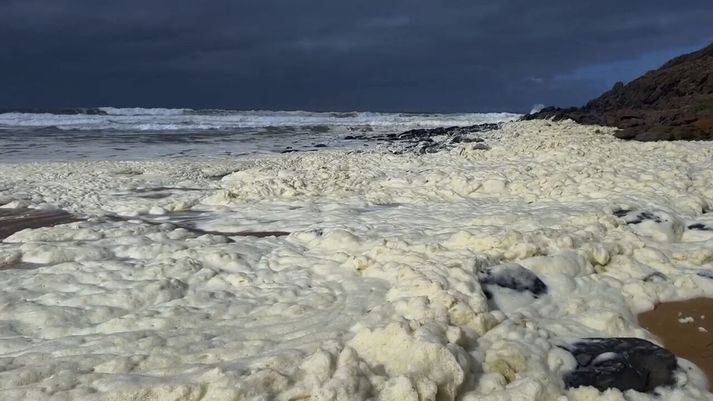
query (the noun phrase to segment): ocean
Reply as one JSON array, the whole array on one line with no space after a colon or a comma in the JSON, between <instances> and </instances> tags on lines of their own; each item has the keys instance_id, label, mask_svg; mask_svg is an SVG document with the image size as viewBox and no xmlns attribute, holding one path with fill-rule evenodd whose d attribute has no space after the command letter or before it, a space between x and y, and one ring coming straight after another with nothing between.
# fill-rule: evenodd
<instances>
[{"instance_id":1,"label":"ocean","mask_svg":"<svg viewBox=\"0 0 713 401\"><path fill-rule=\"evenodd\" d=\"M322 148L340 149L361 148L384 144L381 140L368 140L373 137L394 134L412 129L448 126L464 126L511 121L520 116L512 113L423 114L409 113L268 111L241 111L217 110L118 108L105 108L65 110L53 113L19 112L0 113L0 161L65 160L81 159L98 160L143 160L161 158L231 158L262 154L295 151L312 151ZM361 140L349 139L359 135Z\"/></svg>"}]
</instances>

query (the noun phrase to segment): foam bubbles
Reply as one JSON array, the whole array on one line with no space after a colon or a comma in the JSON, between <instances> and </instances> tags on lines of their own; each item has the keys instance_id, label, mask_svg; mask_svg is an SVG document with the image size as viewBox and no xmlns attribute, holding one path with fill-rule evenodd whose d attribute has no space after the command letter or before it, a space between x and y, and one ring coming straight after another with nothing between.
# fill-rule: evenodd
<instances>
[{"instance_id":1,"label":"foam bubbles","mask_svg":"<svg viewBox=\"0 0 713 401\"><path fill-rule=\"evenodd\" d=\"M562 122L531 121L507 124L489 139L490 151L465 145L429 155L395 154L376 149L360 152L327 150L243 160L43 163L0 166L3 182L0 198L32 207L55 205L85 217L85 221L16 233L0 244L0 399L80 399L260 399L415 400L624 399L617 390L602 394L587 388L565 390L562 377L575 363L560 345L583 337L637 337L655 341L636 321L636 314L662 301L713 295L710 219L705 211L713 207L713 147L706 143L622 143L607 129ZM661 399L708 399L695 368L682 362L675 387L659 389ZM518 266L512 279L529 285L497 288L498 303L488 299L481 284L483 273L501 266ZM237 235L248 232L281 232L280 236ZM13 268L22 260L33 263L32 269ZM635 399L651 399L654 395L636 394Z\"/></svg>"}]
</instances>

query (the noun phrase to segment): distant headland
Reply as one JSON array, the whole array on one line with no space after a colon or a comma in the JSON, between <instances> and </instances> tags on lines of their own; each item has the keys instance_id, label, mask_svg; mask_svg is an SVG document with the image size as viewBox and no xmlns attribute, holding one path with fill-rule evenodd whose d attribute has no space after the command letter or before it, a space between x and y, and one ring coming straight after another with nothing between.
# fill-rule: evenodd
<instances>
[{"instance_id":1,"label":"distant headland","mask_svg":"<svg viewBox=\"0 0 713 401\"><path fill-rule=\"evenodd\" d=\"M650 71L627 84L618 81L611 90L592 100L582 107L565 108L549 107L524 117L524 119L550 119L559 120L569 118L583 124L596 124L621 128L615 135L621 138L643 141L668 140L713 140L713 43L701 50L674 58L658 69Z\"/></svg>"}]
</instances>

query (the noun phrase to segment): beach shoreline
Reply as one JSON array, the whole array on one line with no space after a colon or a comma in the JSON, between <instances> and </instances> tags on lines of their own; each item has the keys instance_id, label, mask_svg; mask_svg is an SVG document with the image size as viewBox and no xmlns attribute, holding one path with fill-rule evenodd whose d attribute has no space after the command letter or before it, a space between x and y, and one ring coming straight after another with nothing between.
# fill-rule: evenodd
<instances>
[{"instance_id":1,"label":"beach shoreline","mask_svg":"<svg viewBox=\"0 0 713 401\"><path fill-rule=\"evenodd\" d=\"M461 143L436 153L326 150L238 160L79 161L58 163L0 164L1 196L12 207L62 209L85 220L13 232L0 243L0 299L4 317L0 319L0 398L11 400L67 398L81 400L148 398L157 400L256 399L369 399L508 400L525 399L618 400L624 397L617 389L601 394L591 387L565 388L561 378L578 364L564 346L580 339L633 337L659 342L636 317L657 304L713 295L713 155L713 144L692 142L629 143L613 137L614 128L579 125L571 121L528 121L505 123L486 143ZM711 399L703 371L681 360L672 386L656 389L661 398ZM499 277L513 272L528 285L508 286ZM32 270L10 269L10 261L36 264ZM189 211L190 227L175 216Z\"/></svg>"}]
</instances>

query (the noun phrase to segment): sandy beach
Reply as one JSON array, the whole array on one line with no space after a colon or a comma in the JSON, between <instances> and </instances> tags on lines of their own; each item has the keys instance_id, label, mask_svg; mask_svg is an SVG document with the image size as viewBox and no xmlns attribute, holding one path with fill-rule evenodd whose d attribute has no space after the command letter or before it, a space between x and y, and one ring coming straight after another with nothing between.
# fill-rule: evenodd
<instances>
[{"instance_id":1,"label":"sandy beach","mask_svg":"<svg viewBox=\"0 0 713 401\"><path fill-rule=\"evenodd\" d=\"M645 328L662 339L665 346L677 355L693 362L706 373L709 383L713 382L713 319L710 318L710 314L713 309L713 298L695 298L689 300L659 304L653 310L645 312L639 315L639 323Z\"/></svg>"}]
</instances>

